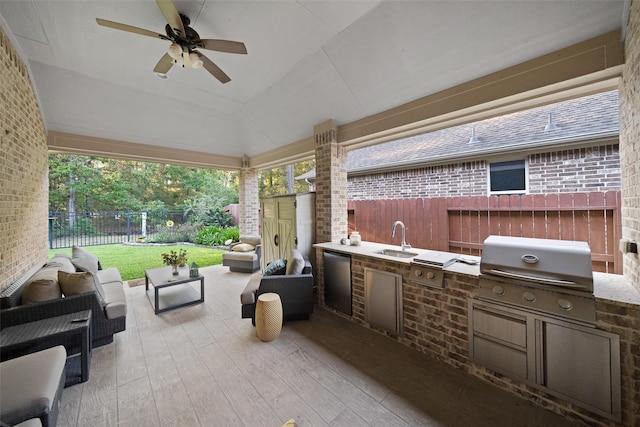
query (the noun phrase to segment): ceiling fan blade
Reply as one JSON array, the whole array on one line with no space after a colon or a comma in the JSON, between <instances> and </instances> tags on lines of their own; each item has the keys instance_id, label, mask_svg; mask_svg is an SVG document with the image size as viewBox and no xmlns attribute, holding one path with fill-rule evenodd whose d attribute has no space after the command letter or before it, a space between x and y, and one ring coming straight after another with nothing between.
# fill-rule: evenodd
<instances>
[{"instance_id":1,"label":"ceiling fan blade","mask_svg":"<svg viewBox=\"0 0 640 427\"><path fill-rule=\"evenodd\" d=\"M247 52L245 44L241 42L225 40L209 39L202 39L194 42L196 45L204 49L222 52L240 54L247 54Z\"/></svg>"},{"instance_id":2,"label":"ceiling fan blade","mask_svg":"<svg viewBox=\"0 0 640 427\"><path fill-rule=\"evenodd\" d=\"M175 32L179 31L181 37L185 37L185 32L183 24L179 14L172 0L156 0L156 2L166 20L170 26Z\"/></svg>"},{"instance_id":3,"label":"ceiling fan blade","mask_svg":"<svg viewBox=\"0 0 640 427\"><path fill-rule=\"evenodd\" d=\"M153 70L156 73L165 74L171 69L174 64L174 59L167 53L165 53L158 62Z\"/></svg>"},{"instance_id":4,"label":"ceiling fan blade","mask_svg":"<svg viewBox=\"0 0 640 427\"><path fill-rule=\"evenodd\" d=\"M106 20L100 18L96 18L96 22L100 25L106 27L129 32L147 36L167 40L167 36L155 32L132 26L112 21Z\"/></svg>"},{"instance_id":5,"label":"ceiling fan blade","mask_svg":"<svg viewBox=\"0 0 640 427\"><path fill-rule=\"evenodd\" d=\"M221 69L205 56L197 52L196 52L200 58L203 62L203 67L211 74L223 84L228 82L231 80L228 75L225 74Z\"/></svg>"}]
</instances>

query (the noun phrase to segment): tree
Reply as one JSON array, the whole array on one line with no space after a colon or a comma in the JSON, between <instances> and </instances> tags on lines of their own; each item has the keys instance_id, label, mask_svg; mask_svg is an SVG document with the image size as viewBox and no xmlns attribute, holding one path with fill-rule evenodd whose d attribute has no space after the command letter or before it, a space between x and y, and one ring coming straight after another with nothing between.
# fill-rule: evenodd
<instances>
[{"instance_id":1,"label":"tree","mask_svg":"<svg viewBox=\"0 0 640 427\"><path fill-rule=\"evenodd\" d=\"M260 196L276 195L289 193L289 183L287 167L280 167L267 170L261 171L259 177L259 192ZM310 160L293 164L293 173L294 181L292 187L294 193L307 191L307 184L295 181L295 177L312 170L315 166L315 160Z\"/></svg>"}]
</instances>

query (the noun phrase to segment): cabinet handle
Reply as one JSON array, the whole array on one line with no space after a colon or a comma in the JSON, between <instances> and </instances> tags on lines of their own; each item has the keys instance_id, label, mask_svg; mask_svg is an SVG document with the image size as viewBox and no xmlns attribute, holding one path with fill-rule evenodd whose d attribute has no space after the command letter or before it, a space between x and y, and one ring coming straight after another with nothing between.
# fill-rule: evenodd
<instances>
[{"instance_id":1,"label":"cabinet handle","mask_svg":"<svg viewBox=\"0 0 640 427\"><path fill-rule=\"evenodd\" d=\"M276 234L274 237L274 244L276 247L279 246L279 236Z\"/></svg>"}]
</instances>

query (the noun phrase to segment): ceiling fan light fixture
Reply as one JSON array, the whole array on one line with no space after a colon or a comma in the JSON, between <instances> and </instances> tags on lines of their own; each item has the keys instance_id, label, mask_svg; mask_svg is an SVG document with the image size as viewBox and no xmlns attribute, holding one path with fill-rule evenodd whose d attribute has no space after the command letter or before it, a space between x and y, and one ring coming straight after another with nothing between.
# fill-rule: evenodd
<instances>
[{"instance_id":1,"label":"ceiling fan light fixture","mask_svg":"<svg viewBox=\"0 0 640 427\"><path fill-rule=\"evenodd\" d=\"M204 63L203 62L199 55L194 52L191 52L189 56L191 60L191 67L196 69L202 67Z\"/></svg>"},{"instance_id":2,"label":"ceiling fan light fixture","mask_svg":"<svg viewBox=\"0 0 640 427\"><path fill-rule=\"evenodd\" d=\"M169 46L168 53L172 58L176 60L182 56L182 48L179 44L175 43L173 43Z\"/></svg>"},{"instance_id":3,"label":"ceiling fan light fixture","mask_svg":"<svg viewBox=\"0 0 640 427\"><path fill-rule=\"evenodd\" d=\"M159 78L163 80L164 80L168 79L168 75L164 73L156 72L155 71L155 75Z\"/></svg>"}]
</instances>

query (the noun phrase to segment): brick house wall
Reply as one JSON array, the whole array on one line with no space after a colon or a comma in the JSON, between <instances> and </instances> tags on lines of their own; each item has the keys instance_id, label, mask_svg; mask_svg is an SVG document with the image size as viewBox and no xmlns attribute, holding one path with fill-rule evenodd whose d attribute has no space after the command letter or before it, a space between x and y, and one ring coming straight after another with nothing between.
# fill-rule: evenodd
<instances>
[{"instance_id":1,"label":"brick house wall","mask_svg":"<svg viewBox=\"0 0 640 427\"><path fill-rule=\"evenodd\" d=\"M48 158L45 131L27 69L5 33L0 29L0 120L0 175L2 182L0 189L0 277L0 289L4 289L38 263L43 262L48 257L48 221Z\"/></svg>"},{"instance_id":2,"label":"brick house wall","mask_svg":"<svg viewBox=\"0 0 640 427\"><path fill-rule=\"evenodd\" d=\"M640 170L638 166L640 162L640 0L634 0L631 5L625 40L625 63L619 89L620 117L620 135L622 159L621 170L625 178L622 187L622 236L640 243ZM636 254L626 254L623 259L625 276L640 292L640 256ZM636 343L640 342L640 336L636 336ZM640 354L640 348L636 347L636 354ZM640 372L636 370L636 375L640 377Z\"/></svg>"},{"instance_id":3,"label":"brick house wall","mask_svg":"<svg viewBox=\"0 0 640 427\"><path fill-rule=\"evenodd\" d=\"M488 161L475 161L446 165L352 176L348 180L348 192L350 200L361 200L438 197L473 196L487 195L487 173ZM611 144L602 146L549 152L527 156L529 167L529 194L586 192L620 190L621 184L619 144Z\"/></svg>"}]
</instances>

